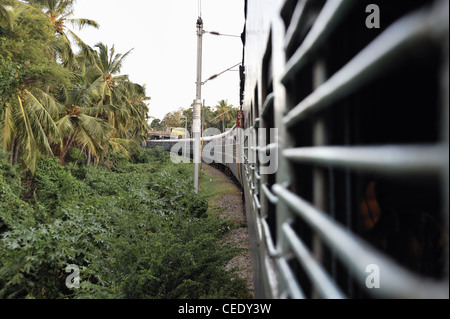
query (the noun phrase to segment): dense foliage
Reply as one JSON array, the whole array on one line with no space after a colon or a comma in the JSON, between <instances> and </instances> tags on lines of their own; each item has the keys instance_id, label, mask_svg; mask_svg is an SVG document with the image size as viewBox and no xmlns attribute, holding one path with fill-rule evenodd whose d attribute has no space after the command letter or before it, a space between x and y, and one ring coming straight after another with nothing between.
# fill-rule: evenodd
<instances>
[{"instance_id":1,"label":"dense foliage","mask_svg":"<svg viewBox=\"0 0 450 319\"><path fill-rule=\"evenodd\" d=\"M21 163L33 173L36 169L36 162L39 155L58 156L60 164L64 164L69 149L76 148L87 158L87 165L93 162L97 165L104 160L110 150L118 151L128 154L128 149L131 143L140 143L148 137L148 108L145 87L130 81L128 76L119 74L124 60L130 54L131 50L124 54L116 53L114 48L100 42L92 48L87 45L72 31L65 25L69 23L80 26L100 27L95 21L84 19L72 19L73 0L0 0L0 141L4 150L10 154L9 163L14 164ZM74 53L74 48L78 48L78 53Z\"/></svg>"},{"instance_id":2,"label":"dense foliage","mask_svg":"<svg viewBox=\"0 0 450 319\"><path fill-rule=\"evenodd\" d=\"M193 192L189 164L174 165L163 149L145 150L140 147L141 142L147 139L149 130L145 87L132 82L120 72L123 61L132 52L116 53L114 48L100 42L91 49L66 24L70 23L79 27L100 27L94 20L71 18L74 0L0 0L0 298L219 298L248 297L245 283L232 271L225 271L224 266L236 252L220 244L220 238L230 225L207 215L207 201ZM74 264L79 269L80 287L72 287L70 273Z\"/></svg>"},{"instance_id":3,"label":"dense foliage","mask_svg":"<svg viewBox=\"0 0 450 319\"><path fill-rule=\"evenodd\" d=\"M134 165L118 156L111 160L111 169L80 166L68 168L57 165L57 159L39 158L35 175L28 174L21 176L11 164L0 163L0 298L227 298L248 298L245 282L232 271L224 271L224 265L238 252L231 248L220 244L220 239L230 227L228 223L206 215L207 202L192 191L191 168L189 164L172 164L168 153L161 149L139 150ZM80 288L67 289L65 268L73 263L80 268Z\"/></svg>"}]
</instances>

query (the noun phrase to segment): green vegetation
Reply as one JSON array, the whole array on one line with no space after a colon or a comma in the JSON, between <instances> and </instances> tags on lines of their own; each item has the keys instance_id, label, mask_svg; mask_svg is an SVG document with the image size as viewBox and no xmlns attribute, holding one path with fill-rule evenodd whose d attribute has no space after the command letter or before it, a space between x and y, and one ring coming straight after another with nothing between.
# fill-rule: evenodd
<instances>
[{"instance_id":1,"label":"green vegetation","mask_svg":"<svg viewBox=\"0 0 450 319\"><path fill-rule=\"evenodd\" d=\"M39 158L35 174L25 174L9 164L0 163L0 297L5 298L249 298L245 282L232 271L225 271L223 267L239 251L220 244L220 239L227 231L226 222L207 214L208 201L192 192L192 164L173 164L167 152L159 148L150 150L139 150L135 156L140 162L130 163L119 156L110 159L110 169L102 167L95 168L82 165L63 167L57 164L57 159ZM64 270L70 263L80 267L80 289L67 289L65 282L68 275Z\"/></svg>"},{"instance_id":2,"label":"green vegetation","mask_svg":"<svg viewBox=\"0 0 450 319\"><path fill-rule=\"evenodd\" d=\"M215 128L223 132L228 128L231 128L236 123L236 119L238 108L230 104L225 100L220 100L214 109L209 106L204 106L202 109L202 118L204 118L205 124L205 128ZM155 119L151 122L151 129L155 131L163 131L170 127L185 128L186 123L187 125L188 131L192 131L193 115L193 109L192 106L186 109L180 108L180 109L166 114L163 120Z\"/></svg>"},{"instance_id":3,"label":"green vegetation","mask_svg":"<svg viewBox=\"0 0 450 319\"><path fill-rule=\"evenodd\" d=\"M224 266L236 253L232 248L222 246L219 239L227 231L222 222L207 213L208 200L193 193L190 164L173 164L163 149L143 150L139 145L148 138L148 108L145 87L130 81L126 75L120 74L122 63L132 50L122 54L100 42L92 49L67 27L68 22L79 27L100 27L95 21L84 19L71 19L74 0L0 0L0 298L247 298L248 294L243 281L232 271L225 271ZM80 288L67 288L67 265L78 265L80 272Z\"/></svg>"},{"instance_id":4,"label":"green vegetation","mask_svg":"<svg viewBox=\"0 0 450 319\"><path fill-rule=\"evenodd\" d=\"M73 9L73 0L0 0L0 142L3 147L3 151L9 153L9 161L11 165L20 164L32 173L36 171L37 159L40 155L59 158L59 164L65 165L67 154L71 148L79 149L79 155L87 158L86 166L92 164L98 165L107 158L110 150L122 152L127 156L130 147L140 143L148 137L148 107L146 103L150 98L146 96L145 87L130 81L127 76L119 74L123 63L131 50L124 54L116 53L114 48L100 42L93 48L89 47L73 32L67 28L68 21L79 27L99 27L95 21L84 19L70 19ZM78 53L74 53L74 48L78 48Z\"/></svg>"},{"instance_id":5,"label":"green vegetation","mask_svg":"<svg viewBox=\"0 0 450 319\"><path fill-rule=\"evenodd\" d=\"M203 169L201 172L200 191L200 195L204 198L208 200L208 211L207 213L211 216L218 217L221 212L221 208L217 206L217 201L221 198L226 195L231 195L240 192L236 185L228 181L229 178L222 174L208 174L208 171Z\"/></svg>"}]
</instances>

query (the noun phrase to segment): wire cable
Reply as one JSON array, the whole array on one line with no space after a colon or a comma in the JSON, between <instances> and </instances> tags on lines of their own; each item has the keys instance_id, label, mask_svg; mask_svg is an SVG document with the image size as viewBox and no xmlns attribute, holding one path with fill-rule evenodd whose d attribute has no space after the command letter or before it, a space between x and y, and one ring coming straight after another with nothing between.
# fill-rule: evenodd
<instances>
[{"instance_id":1,"label":"wire cable","mask_svg":"<svg viewBox=\"0 0 450 319\"><path fill-rule=\"evenodd\" d=\"M230 70L237 66L242 64L242 62L239 63L217 74L213 75L203 82L200 84L204 85L207 81L214 79L224 73L228 71L232 71Z\"/></svg>"},{"instance_id":2,"label":"wire cable","mask_svg":"<svg viewBox=\"0 0 450 319\"><path fill-rule=\"evenodd\" d=\"M224 34L214 31L204 31L204 33L208 33L213 35L220 36L236 37L240 38L240 36L238 35L234 35Z\"/></svg>"}]
</instances>

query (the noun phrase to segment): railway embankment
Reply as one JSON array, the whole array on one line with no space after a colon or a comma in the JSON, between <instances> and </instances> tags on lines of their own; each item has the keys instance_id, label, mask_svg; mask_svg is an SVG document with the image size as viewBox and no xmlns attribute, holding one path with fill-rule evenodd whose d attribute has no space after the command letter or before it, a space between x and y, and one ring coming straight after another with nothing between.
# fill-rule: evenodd
<instances>
[{"instance_id":1,"label":"railway embankment","mask_svg":"<svg viewBox=\"0 0 450 319\"><path fill-rule=\"evenodd\" d=\"M247 282L247 287L252 296L254 296L254 283L252 261L250 252L249 241L242 190L239 185L236 184L234 180L223 171L216 167L210 165L202 164L201 194L207 197L209 204L208 213L229 222L229 230L222 240L224 245L230 246L238 250L238 254L227 263L224 270L237 269L238 276Z\"/></svg>"}]
</instances>

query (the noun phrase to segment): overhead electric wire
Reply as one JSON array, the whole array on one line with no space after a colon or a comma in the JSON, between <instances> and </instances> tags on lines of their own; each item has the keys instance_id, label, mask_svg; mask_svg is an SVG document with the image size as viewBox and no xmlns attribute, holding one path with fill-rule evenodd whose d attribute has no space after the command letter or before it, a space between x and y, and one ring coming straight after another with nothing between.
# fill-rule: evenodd
<instances>
[{"instance_id":1,"label":"overhead electric wire","mask_svg":"<svg viewBox=\"0 0 450 319\"><path fill-rule=\"evenodd\" d=\"M240 36L238 35L223 34L215 31L204 31L204 33L207 33L218 36L222 36L235 37L240 38Z\"/></svg>"},{"instance_id":2,"label":"overhead electric wire","mask_svg":"<svg viewBox=\"0 0 450 319\"><path fill-rule=\"evenodd\" d=\"M237 66L242 64L242 62L241 62L237 64L236 64L229 68L217 74L211 76L206 80L203 82L202 83L203 86L207 81L214 79L224 73L228 71L232 71L230 70Z\"/></svg>"}]
</instances>

